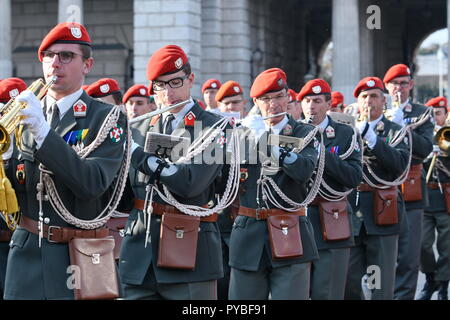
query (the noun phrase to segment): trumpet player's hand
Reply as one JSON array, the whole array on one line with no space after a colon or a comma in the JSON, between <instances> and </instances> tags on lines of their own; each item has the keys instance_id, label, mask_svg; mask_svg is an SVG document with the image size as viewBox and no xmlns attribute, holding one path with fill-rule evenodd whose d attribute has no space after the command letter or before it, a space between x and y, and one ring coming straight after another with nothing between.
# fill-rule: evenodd
<instances>
[{"instance_id":1,"label":"trumpet player's hand","mask_svg":"<svg viewBox=\"0 0 450 320\"><path fill-rule=\"evenodd\" d=\"M433 145L433 151L431 152L435 153L439 153L440 151L440 149L438 145Z\"/></svg>"},{"instance_id":2,"label":"trumpet player's hand","mask_svg":"<svg viewBox=\"0 0 450 320\"><path fill-rule=\"evenodd\" d=\"M27 107L22 109L19 114L25 117L21 120L21 124L26 125L33 135L37 145L37 149L39 149L48 134L50 130L50 126L45 119L41 105L40 101L38 99L35 94L28 90L26 90L17 96L17 101L23 102L27 104Z\"/></svg>"},{"instance_id":3,"label":"trumpet player's hand","mask_svg":"<svg viewBox=\"0 0 450 320\"><path fill-rule=\"evenodd\" d=\"M359 122L355 125L364 140L366 140L370 149L372 149L375 145L377 140L377 136L374 131L371 127L367 122L368 121L361 121L363 122Z\"/></svg>"},{"instance_id":4,"label":"trumpet player's hand","mask_svg":"<svg viewBox=\"0 0 450 320\"><path fill-rule=\"evenodd\" d=\"M395 108L392 112L392 117L391 121L392 121L398 124L403 127L404 123L403 121L404 113L402 109L400 108Z\"/></svg>"}]
</instances>

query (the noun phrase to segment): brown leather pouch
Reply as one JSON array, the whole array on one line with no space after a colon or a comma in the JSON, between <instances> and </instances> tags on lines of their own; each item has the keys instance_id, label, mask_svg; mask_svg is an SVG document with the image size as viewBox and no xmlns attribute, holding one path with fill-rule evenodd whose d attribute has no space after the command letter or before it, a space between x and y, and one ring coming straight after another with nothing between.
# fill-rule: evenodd
<instances>
[{"instance_id":1,"label":"brown leather pouch","mask_svg":"<svg viewBox=\"0 0 450 320\"><path fill-rule=\"evenodd\" d=\"M74 281L74 290L75 300L113 299L119 298L119 287L116 266L113 254L114 246L114 238L111 236L103 238L74 238L69 243L69 252L71 265L76 267L73 271Z\"/></svg>"},{"instance_id":2,"label":"brown leather pouch","mask_svg":"<svg viewBox=\"0 0 450 320\"><path fill-rule=\"evenodd\" d=\"M267 217L267 222L269 234L269 240L273 259L282 259L299 257L303 255L303 250L300 232L299 221L299 216L286 214L284 215L275 215Z\"/></svg>"},{"instance_id":3,"label":"brown leather pouch","mask_svg":"<svg viewBox=\"0 0 450 320\"><path fill-rule=\"evenodd\" d=\"M198 235L200 223L200 217L191 216L182 214L175 214L165 213L162 218L161 224L159 250L157 265L159 267L193 270L195 268L197 247Z\"/></svg>"},{"instance_id":4,"label":"brown leather pouch","mask_svg":"<svg viewBox=\"0 0 450 320\"><path fill-rule=\"evenodd\" d=\"M409 172L408 176L405 181L402 185L402 189L403 197L405 202L419 201L422 200L422 185L421 180L423 164L419 164L417 165L412 165Z\"/></svg>"},{"instance_id":5,"label":"brown leather pouch","mask_svg":"<svg viewBox=\"0 0 450 320\"><path fill-rule=\"evenodd\" d=\"M319 213L322 229L322 236L325 241L331 241L344 240L350 238L351 235L350 228L349 218L347 210L347 203L346 199L339 201L321 201L319 204Z\"/></svg>"},{"instance_id":6,"label":"brown leather pouch","mask_svg":"<svg viewBox=\"0 0 450 320\"><path fill-rule=\"evenodd\" d=\"M444 183L444 189L445 203L447 211L447 213L449 213L450 215L450 183L446 183L445 185Z\"/></svg>"},{"instance_id":7,"label":"brown leather pouch","mask_svg":"<svg viewBox=\"0 0 450 320\"><path fill-rule=\"evenodd\" d=\"M108 220L106 224L110 231L110 236L111 234L114 238L115 242L114 253L114 257L116 260L120 258L120 253L121 243L124 236L124 232L125 228L128 218L126 217L121 217L115 218L113 217Z\"/></svg>"},{"instance_id":8,"label":"brown leather pouch","mask_svg":"<svg viewBox=\"0 0 450 320\"><path fill-rule=\"evenodd\" d=\"M376 225L390 225L398 223L397 198L397 187L392 187L387 189L377 189L373 191L374 195L374 205L373 209L374 219Z\"/></svg>"}]
</instances>

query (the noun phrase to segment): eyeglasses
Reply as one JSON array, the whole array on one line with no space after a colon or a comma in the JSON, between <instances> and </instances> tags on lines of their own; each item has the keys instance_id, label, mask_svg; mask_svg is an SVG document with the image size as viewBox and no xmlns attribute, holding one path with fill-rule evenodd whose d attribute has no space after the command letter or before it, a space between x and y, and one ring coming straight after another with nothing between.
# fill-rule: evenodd
<instances>
[{"instance_id":1,"label":"eyeglasses","mask_svg":"<svg viewBox=\"0 0 450 320\"><path fill-rule=\"evenodd\" d=\"M41 55L43 62L51 62L53 59L55 55L57 55L61 63L66 64L70 63L76 55L82 56L84 55L68 51L55 52L49 51L41 51Z\"/></svg>"},{"instance_id":2,"label":"eyeglasses","mask_svg":"<svg viewBox=\"0 0 450 320\"><path fill-rule=\"evenodd\" d=\"M401 88L405 88L409 86L410 82L408 81L404 81L400 82L389 82L390 85L395 86L400 86Z\"/></svg>"},{"instance_id":3,"label":"eyeglasses","mask_svg":"<svg viewBox=\"0 0 450 320\"><path fill-rule=\"evenodd\" d=\"M287 94L282 94L284 95L280 95L273 97L268 97L258 98L258 100L259 100L265 104L268 104L272 101L274 103L281 101L283 98L287 97Z\"/></svg>"},{"instance_id":4,"label":"eyeglasses","mask_svg":"<svg viewBox=\"0 0 450 320\"><path fill-rule=\"evenodd\" d=\"M172 88L178 88L183 86L184 82L189 76L189 74L184 75L186 76L181 77L177 77L172 79L168 81L156 80L158 81L152 81L152 87L154 91L160 91L165 90L166 86L167 85L168 85Z\"/></svg>"}]
</instances>

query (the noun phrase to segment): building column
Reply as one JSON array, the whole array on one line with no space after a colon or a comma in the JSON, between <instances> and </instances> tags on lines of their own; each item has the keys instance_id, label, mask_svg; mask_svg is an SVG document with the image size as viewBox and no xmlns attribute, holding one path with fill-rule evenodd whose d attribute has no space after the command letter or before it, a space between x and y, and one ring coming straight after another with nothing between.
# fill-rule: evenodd
<instances>
[{"instance_id":1,"label":"building column","mask_svg":"<svg viewBox=\"0 0 450 320\"><path fill-rule=\"evenodd\" d=\"M11 42L11 0L1 0L0 21L0 75L0 79L8 78L12 76L12 65Z\"/></svg>"},{"instance_id":2,"label":"building column","mask_svg":"<svg viewBox=\"0 0 450 320\"><path fill-rule=\"evenodd\" d=\"M221 0L202 0L202 12L201 55L202 73L201 77L197 77L200 83L204 83L207 79L215 78L222 82L223 82L221 69L222 61L222 15Z\"/></svg>"},{"instance_id":3,"label":"building column","mask_svg":"<svg viewBox=\"0 0 450 320\"><path fill-rule=\"evenodd\" d=\"M201 77L200 60L201 54L201 0L188 0L184 1L170 0L134 0L134 79L135 83L149 84L146 78L146 65L151 55L160 48L166 45L172 44L180 46L186 53L190 62L193 71L196 75L193 87L191 91L193 96L198 96L200 92L201 84L199 80Z\"/></svg>"},{"instance_id":4,"label":"building column","mask_svg":"<svg viewBox=\"0 0 450 320\"><path fill-rule=\"evenodd\" d=\"M58 23L65 22L75 22L83 25L83 0L58 0Z\"/></svg>"},{"instance_id":5,"label":"building column","mask_svg":"<svg viewBox=\"0 0 450 320\"><path fill-rule=\"evenodd\" d=\"M360 79L360 31L359 19L358 0L341 0L339 1L332 1L332 30L333 52L333 63L332 86L333 90L342 92L347 103L352 103L349 101L354 101L353 90Z\"/></svg>"},{"instance_id":6,"label":"building column","mask_svg":"<svg viewBox=\"0 0 450 320\"><path fill-rule=\"evenodd\" d=\"M223 81L232 80L237 81L242 87L244 92L248 93L253 79L250 79L251 69L251 60L252 52L251 48L250 15L250 0L228 0L222 2L222 71Z\"/></svg>"}]
</instances>

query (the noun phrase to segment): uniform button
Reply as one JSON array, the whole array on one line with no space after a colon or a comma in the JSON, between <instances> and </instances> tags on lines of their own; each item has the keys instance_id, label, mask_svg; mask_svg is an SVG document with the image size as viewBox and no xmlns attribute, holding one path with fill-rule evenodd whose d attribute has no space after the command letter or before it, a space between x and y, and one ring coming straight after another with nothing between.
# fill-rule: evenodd
<instances>
[{"instance_id":1,"label":"uniform button","mask_svg":"<svg viewBox=\"0 0 450 320\"><path fill-rule=\"evenodd\" d=\"M159 219L156 219L156 222L159 222L157 223L161 222L161 219L157 218Z\"/></svg>"},{"instance_id":2,"label":"uniform button","mask_svg":"<svg viewBox=\"0 0 450 320\"><path fill-rule=\"evenodd\" d=\"M357 213L356 211L356 215L359 219L360 218L364 215L362 213L358 211Z\"/></svg>"},{"instance_id":3,"label":"uniform button","mask_svg":"<svg viewBox=\"0 0 450 320\"><path fill-rule=\"evenodd\" d=\"M50 218L46 217L45 219L44 217L44 222L45 224L49 224L50 220Z\"/></svg>"}]
</instances>

